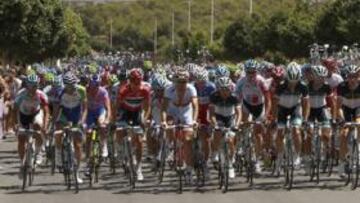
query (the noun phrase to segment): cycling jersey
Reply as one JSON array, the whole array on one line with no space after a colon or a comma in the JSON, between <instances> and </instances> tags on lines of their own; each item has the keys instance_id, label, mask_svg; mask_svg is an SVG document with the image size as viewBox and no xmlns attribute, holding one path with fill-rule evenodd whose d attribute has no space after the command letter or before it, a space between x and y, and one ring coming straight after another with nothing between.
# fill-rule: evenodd
<instances>
[{"instance_id":1,"label":"cycling jersey","mask_svg":"<svg viewBox=\"0 0 360 203\"><path fill-rule=\"evenodd\" d=\"M36 90L36 92L34 96L30 96L27 89L22 89L18 94L15 99L15 104L19 110L21 114L26 115L36 115L40 110L42 105L43 106L48 105L48 99L46 95L43 91L39 90Z\"/></svg>"},{"instance_id":2,"label":"cycling jersey","mask_svg":"<svg viewBox=\"0 0 360 203\"><path fill-rule=\"evenodd\" d=\"M195 82L195 87L197 91L198 98L199 104L199 113L198 120L199 120L201 124L207 125L208 123L208 109L210 101L210 95L214 92L216 88L214 84L212 82L206 81L205 84L200 85L196 83Z\"/></svg>"},{"instance_id":3,"label":"cycling jersey","mask_svg":"<svg viewBox=\"0 0 360 203\"><path fill-rule=\"evenodd\" d=\"M329 77L324 80L330 85L331 89L336 89L334 88L338 87L338 85L344 81L342 77L338 74L334 73Z\"/></svg>"},{"instance_id":4,"label":"cycling jersey","mask_svg":"<svg viewBox=\"0 0 360 203\"><path fill-rule=\"evenodd\" d=\"M255 79L255 81L249 81L248 77L241 78L237 83L236 86L236 93L239 97L241 102L242 101L246 101L249 105L255 106L263 104L265 100L265 95L267 90L263 76L257 75Z\"/></svg>"},{"instance_id":5,"label":"cycling jersey","mask_svg":"<svg viewBox=\"0 0 360 203\"><path fill-rule=\"evenodd\" d=\"M301 100L301 97L308 97L309 92L308 87L305 83L301 82L297 83L294 91L292 92L291 93L288 87L288 81L283 81L278 87L275 93L275 95L278 99L278 105L289 109L295 107L299 105Z\"/></svg>"},{"instance_id":6,"label":"cycling jersey","mask_svg":"<svg viewBox=\"0 0 360 203\"><path fill-rule=\"evenodd\" d=\"M313 108L318 108L325 107L326 105L326 97L330 95L331 95L332 91L331 92L331 87L325 82L319 89L315 90L313 81L312 83L311 81L308 86L309 88L309 93L310 107Z\"/></svg>"},{"instance_id":7,"label":"cycling jersey","mask_svg":"<svg viewBox=\"0 0 360 203\"><path fill-rule=\"evenodd\" d=\"M219 91L215 91L217 92L212 93L210 97L210 105L214 107L215 113L216 114L226 117L233 116L235 113L235 108L239 106L239 102L236 96L234 95L230 95L228 98L224 99L220 96L220 92Z\"/></svg>"},{"instance_id":8,"label":"cycling jersey","mask_svg":"<svg viewBox=\"0 0 360 203\"><path fill-rule=\"evenodd\" d=\"M90 88L87 89L87 94L89 98L88 101L88 110L91 111L98 111L101 109L105 109L106 102L110 101L109 100L109 96L107 90L103 87L98 87L97 91Z\"/></svg>"},{"instance_id":9,"label":"cycling jersey","mask_svg":"<svg viewBox=\"0 0 360 203\"><path fill-rule=\"evenodd\" d=\"M59 103L59 97L63 90L63 88L61 87L54 87L50 85L46 87L45 87L43 91L44 91L44 92L48 97L49 102L50 104Z\"/></svg>"},{"instance_id":10,"label":"cycling jersey","mask_svg":"<svg viewBox=\"0 0 360 203\"><path fill-rule=\"evenodd\" d=\"M64 123L68 121L74 123L72 124L76 124L79 122L81 115L82 108L81 106L85 99L86 101L86 91L84 87L76 84L75 89L71 94L64 89L60 95L59 100L60 106L62 110L59 119L57 120Z\"/></svg>"},{"instance_id":11,"label":"cycling jersey","mask_svg":"<svg viewBox=\"0 0 360 203\"><path fill-rule=\"evenodd\" d=\"M231 127L234 123L234 118L236 110L239 106L240 105L238 100L236 96L235 95L231 95L227 98L226 99L222 98L219 91L217 91L210 95L210 105L214 107L215 115L216 119L220 126L221 125L222 125L226 127Z\"/></svg>"},{"instance_id":12,"label":"cycling jersey","mask_svg":"<svg viewBox=\"0 0 360 203\"><path fill-rule=\"evenodd\" d=\"M120 87L119 89L118 98L119 106L124 110L130 111L133 112L141 111L141 110L143 106L143 102L150 102L151 89L149 84L144 82L141 82L139 89L137 91L133 91L130 86L130 84L124 84L126 85Z\"/></svg>"},{"instance_id":13,"label":"cycling jersey","mask_svg":"<svg viewBox=\"0 0 360 203\"><path fill-rule=\"evenodd\" d=\"M191 104L192 98L197 97L197 93L195 88L193 85L189 84L186 85L186 89L184 93L180 98L176 90L176 84L172 84L172 85L165 89L165 92L164 97L169 100L168 114L174 119L176 123L179 123L188 125L192 125L193 121L193 108Z\"/></svg>"},{"instance_id":14,"label":"cycling jersey","mask_svg":"<svg viewBox=\"0 0 360 203\"><path fill-rule=\"evenodd\" d=\"M118 94L120 86L120 82L115 83L111 88L110 91L110 100L113 104L114 101L115 103L116 101Z\"/></svg>"},{"instance_id":15,"label":"cycling jersey","mask_svg":"<svg viewBox=\"0 0 360 203\"><path fill-rule=\"evenodd\" d=\"M353 90L351 90L347 82L342 82L338 87L338 95L342 100L342 105L349 108L353 109L358 108L360 107L360 85L359 85Z\"/></svg>"}]
</instances>

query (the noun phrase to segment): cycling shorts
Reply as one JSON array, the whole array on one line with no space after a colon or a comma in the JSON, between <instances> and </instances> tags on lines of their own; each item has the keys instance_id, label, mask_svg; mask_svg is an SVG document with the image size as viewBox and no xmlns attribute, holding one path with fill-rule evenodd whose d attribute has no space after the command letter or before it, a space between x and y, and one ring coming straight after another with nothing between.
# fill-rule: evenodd
<instances>
[{"instance_id":1,"label":"cycling shorts","mask_svg":"<svg viewBox=\"0 0 360 203\"><path fill-rule=\"evenodd\" d=\"M142 111L131 111L125 110L123 109L120 116L120 120L117 122L117 126L122 127L126 127L130 125L130 122L132 126L141 126L142 122ZM136 134L141 134L144 132L142 128L135 131Z\"/></svg>"},{"instance_id":2,"label":"cycling shorts","mask_svg":"<svg viewBox=\"0 0 360 203\"><path fill-rule=\"evenodd\" d=\"M252 115L254 121L264 121L265 115L265 111L264 104L256 105L251 105L244 100L243 101L243 112L249 115Z\"/></svg>"},{"instance_id":3,"label":"cycling shorts","mask_svg":"<svg viewBox=\"0 0 360 203\"><path fill-rule=\"evenodd\" d=\"M290 108L288 108L280 106L278 108L278 128L282 129L286 127L287 121L287 117L290 116L290 121L292 126L293 125L295 127L300 127L302 124L301 108L300 105L297 105L297 106Z\"/></svg>"},{"instance_id":4,"label":"cycling shorts","mask_svg":"<svg viewBox=\"0 0 360 203\"><path fill-rule=\"evenodd\" d=\"M105 121L107 112L105 108L98 108L100 109L92 110L88 110L87 118L86 121L86 125L88 126L92 126L97 124L99 120L100 124L101 123Z\"/></svg>"},{"instance_id":5,"label":"cycling shorts","mask_svg":"<svg viewBox=\"0 0 360 203\"><path fill-rule=\"evenodd\" d=\"M360 107L354 108L350 108L343 105L342 108L344 116L345 122L351 122L360 117Z\"/></svg>"},{"instance_id":6,"label":"cycling shorts","mask_svg":"<svg viewBox=\"0 0 360 203\"><path fill-rule=\"evenodd\" d=\"M63 107L60 115L58 121L59 122L63 124L70 122L74 125L77 125L79 122L81 118L81 105L78 106L73 108L65 108Z\"/></svg>"},{"instance_id":7,"label":"cycling shorts","mask_svg":"<svg viewBox=\"0 0 360 203\"><path fill-rule=\"evenodd\" d=\"M316 108L312 108L310 109L309 122L313 122L317 121L321 123L323 128L330 128L330 114L328 109L325 105L324 107Z\"/></svg>"},{"instance_id":8,"label":"cycling shorts","mask_svg":"<svg viewBox=\"0 0 360 203\"><path fill-rule=\"evenodd\" d=\"M43 127L44 114L42 110L41 110L36 113L37 114L27 115L20 112L18 113L20 113L19 118L20 116L20 123L22 128L29 129L31 124L35 124L41 126L39 127Z\"/></svg>"}]
</instances>

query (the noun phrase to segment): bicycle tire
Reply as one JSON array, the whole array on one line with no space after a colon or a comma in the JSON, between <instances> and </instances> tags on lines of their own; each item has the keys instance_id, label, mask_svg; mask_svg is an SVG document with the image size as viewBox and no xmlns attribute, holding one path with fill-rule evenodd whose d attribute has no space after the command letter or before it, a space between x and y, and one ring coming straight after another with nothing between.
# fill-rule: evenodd
<instances>
[{"instance_id":1,"label":"bicycle tire","mask_svg":"<svg viewBox=\"0 0 360 203\"><path fill-rule=\"evenodd\" d=\"M288 180L287 189L287 190L291 190L293 186L293 175L294 169L293 156L292 143L293 142L289 141L287 149L287 175L286 175Z\"/></svg>"},{"instance_id":2,"label":"bicycle tire","mask_svg":"<svg viewBox=\"0 0 360 203\"><path fill-rule=\"evenodd\" d=\"M135 168L133 160L133 156L131 142L127 140L126 143L127 141L127 150L129 165L128 164L129 168L129 180L130 188L133 189L135 188Z\"/></svg>"},{"instance_id":3,"label":"bicycle tire","mask_svg":"<svg viewBox=\"0 0 360 203\"><path fill-rule=\"evenodd\" d=\"M315 165L316 163L315 167L316 183L319 184L320 180L320 172L321 156L321 141L319 136L317 136L316 139L315 158Z\"/></svg>"},{"instance_id":4,"label":"bicycle tire","mask_svg":"<svg viewBox=\"0 0 360 203\"><path fill-rule=\"evenodd\" d=\"M27 169L28 167L26 163L23 167L22 172L23 183L22 186L22 190L23 192L26 188L27 184L27 176L28 174Z\"/></svg>"},{"instance_id":5,"label":"bicycle tire","mask_svg":"<svg viewBox=\"0 0 360 203\"><path fill-rule=\"evenodd\" d=\"M165 169L165 165L166 153L166 149L165 140L163 140L161 148L161 157L160 164L159 168L160 167L159 178L159 182L160 184L163 180L164 173Z\"/></svg>"},{"instance_id":6,"label":"bicycle tire","mask_svg":"<svg viewBox=\"0 0 360 203\"><path fill-rule=\"evenodd\" d=\"M352 182L351 189L354 190L356 189L358 185L359 175L359 150L357 141L354 138L352 146L351 165L351 175L352 173L351 182Z\"/></svg>"},{"instance_id":7,"label":"bicycle tire","mask_svg":"<svg viewBox=\"0 0 360 203\"><path fill-rule=\"evenodd\" d=\"M230 165L229 161L229 158L227 142L225 142L224 151L224 156L225 160L223 161L225 161L223 165L224 171L224 182L223 193L226 193L228 191L229 183L229 167L230 169L229 163Z\"/></svg>"},{"instance_id":8,"label":"bicycle tire","mask_svg":"<svg viewBox=\"0 0 360 203\"><path fill-rule=\"evenodd\" d=\"M78 175L78 169L75 169L73 172L74 181L75 193L78 193L79 192L79 188Z\"/></svg>"}]
</instances>

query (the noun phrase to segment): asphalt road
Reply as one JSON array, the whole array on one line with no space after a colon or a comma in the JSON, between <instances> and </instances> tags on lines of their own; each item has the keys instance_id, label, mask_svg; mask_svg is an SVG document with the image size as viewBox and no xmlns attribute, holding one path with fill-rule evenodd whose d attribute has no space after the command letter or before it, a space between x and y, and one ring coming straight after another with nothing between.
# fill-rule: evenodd
<instances>
[{"instance_id":1,"label":"asphalt road","mask_svg":"<svg viewBox=\"0 0 360 203\"><path fill-rule=\"evenodd\" d=\"M283 178L274 178L267 172L254 180L255 185L250 189L242 176L231 181L229 192L224 194L218 189L216 171L212 170L211 180L207 182L205 187L198 189L195 187L185 187L183 194L177 194L177 180L173 171L166 171L164 182L158 185L157 178L150 170L149 164L144 165L143 172L145 179L142 183L137 183L135 191L130 192L127 185L128 181L124 177L122 170L118 170L117 174L111 176L108 166L105 164L101 169L101 174L100 181L90 189L88 186L88 182L81 173L84 180L84 184L80 186L80 192L75 195L73 190L66 190L63 182L63 178L62 174L51 175L48 168L44 167L37 168L37 173L35 177L34 185L28 188L26 192L21 192L21 186L22 182L18 179L19 162L16 150L16 139L12 135L6 140L0 142L0 203L16 202L39 203L39 202L54 203L58 202L65 203L75 202L79 203L86 202L129 202L134 203L138 202L149 203L177 203L194 202L201 203L222 202L220 203L237 202L243 202L250 203L254 202L275 203L296 203L301 202L318 203L323 203L360 202L360 189L352 192L349 187L345 187L343 182L335 175L328 177L324 174L321 177L321 183L318 185L308 181L309 178L304 176L302 171L296 172L294 189L290 191L284 190L282 186L283 182Z\"/></svg>"}]
</instances>

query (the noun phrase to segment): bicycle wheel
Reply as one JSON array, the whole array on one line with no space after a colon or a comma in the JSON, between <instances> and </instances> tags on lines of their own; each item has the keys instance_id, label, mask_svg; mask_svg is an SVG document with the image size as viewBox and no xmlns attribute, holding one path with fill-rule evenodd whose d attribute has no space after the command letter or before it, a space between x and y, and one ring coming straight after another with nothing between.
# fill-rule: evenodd
<instances>
[{"instance_id":1,"label":"bicycle wheel","mask_svg":"<svg viewBox=\"0 0 360 203\"><path fill-rule=\"evenodd\" d=\"M78 174L78 170L76 166L75 169L73 171L73 176L74 180L73 183L74 181L75 193L77 193L79 192Z\"/></svg>"},{"instance_id":2,"label":"bicycle wheel","mask_svg":"<svg viewBox=\"0 0 360 203\"><path fill-rule=\"evenodd\" d=\"M136 176L134 163L133 160L133 156L131 142L127 140L127 148L126 146L127 151L128 167L128 175L130 188L133 189L135 188L135 180Z\"/></svg>"},{"instance_id":3,"label":"bicycle wheel","mask_svg":"<svg viewBox=\"0 0 360 203\"><path fill-rule=\"evenodd\" d=\"M319 136L316 136L315 145L315 171L316 183L318 184L320 180L320 172L321 156L321 141Z\"/></svg>"},{"instance_id":4,"label":"bicycle wheel","mask_svg":"<svg viewBox=\"0 0 360 203\"><path fill-rule=\"evenodd\" d=\"M246 156L246 170L247 182L248 182L251 187L253 183L254 164L252 158L253 154L252 147L250 143L250 141L248 147L247 145Z\"/></svg>"},{"instance_id":5,"label":"bicycle wheel","mask_svg":"<svg viewBox=\"0 0 360 203\"><path fill-rule=\"evenodd\" d=\"M224 184L223 191L221 192L226 193L228 191L229 181L229 174L230 162L228 153L228 149L227 144L225 144L224 157L223 172Z\"/></svg>"},{"instance_id":6,"label":"bicycle wheel","mask_svg":"<svg viewBox=\"0 0 360 203\"><path fill-rule=\"evenodd\" d=\"M293 185L293 173L294 169L293 160L293 155L292 144L291 140L287 140L286 142L285 163L284 169L285 175L285 185L286 189L291 190Z\"/></svg>"},{"instance_id":7,"label":"bicycle wheel","mask_svg":"<svg viewBox=\"0 0 360 203\"><path fill-rule=\"evenodd\" d=\"M351 180L352 184L351 189L354 190L356 189L358 185L359 173L359 150L357 141L354 138L352 146L351 159Z\"/></svg>"},{"instance_id":8,"label":"bicycle wheel","mask_svg":"<svg viewBox=\"0 0 360 203\"><path fill-rule=\"evenodd\" d=\"M27 179L28 171L28 167L26 163L26 161L24 167L23 165L22 174L23 182L22 186L22 190L24 191L27 185Z\"/></svg>"},{"instance_id":9,"label":"bicycle wheel","mask_svg":"<svg viewBox=\"0 0 360 203\"><path fill-rule=\"evenodd\" d=\"M327 176L330 177L332 175L333 169L334 166L336 161L335 160L336 155L335 140L335 136L334 136L335 134L334 133L331 137L331 141L330 146L327 153L328 154L327 157L327 168L328 166L327 172Z\"/></svg>"},{"instance_id":10,"label":"bicycle wheel","mask_svg":"<svg viewBox=\"0 0 360 203\"><path fill-rule=\"evenodd\" d=\"M161 154L160 158L161 157L159 169L160 170L159 173L159 183L161 183L163 179L165 168L166 151L166 147L164 139L161 145Z\"/></svg>"}]
</instances>

